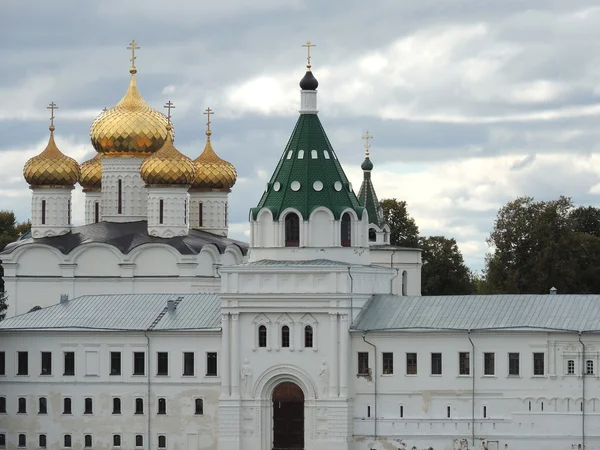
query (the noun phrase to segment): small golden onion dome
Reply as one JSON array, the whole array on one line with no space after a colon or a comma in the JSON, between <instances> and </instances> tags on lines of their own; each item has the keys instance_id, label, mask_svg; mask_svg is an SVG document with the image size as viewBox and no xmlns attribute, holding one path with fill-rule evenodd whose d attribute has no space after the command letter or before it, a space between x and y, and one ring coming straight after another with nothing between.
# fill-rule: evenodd
<instances>
[{"instance_id":1,"label":"small golden onion dome","mask_svg":"<svg viewBox=\"0 0 600 450\"><path fill-rule=\"evenodd\" d=\"M144 101L137 88L135 77L136 70L133 66L130 70L131 80L127 92L117 105L105 111L95 119L91 127L90 134L93 147L100 153L111 156L138 156L143 157L156 152L165 144L167 133L166 127L168 123L167 118L161 113L152 108ZM169 134L174 138L174 132L171 127Z\"/></svg>"},{"instance_id":2,"label":"small golden onion dome","mask_svg":"<svg viewBox=\"0 0 600 450\"><path fill-rule=\"evenodd\" d=\"M93 158L81 164L80 169L81 174L79 182L82 187L84 192L91 191L100 191L101 189L102 169L101 154L96 154Z\"/></svg>"},{"instance_id":3,"label":"small golden onion dome","mask_svg":"<svg viewBox=\"0 0 600 450\"><path fill-rule=\"evenodd\" d=\"M210 137L212 131L206 130L207 140L203 153L193 161L196 168L196 176L191 188L202 189L214 189L229 190L235 184L237 177L237 173L235 167L230 163L218 157L212 147Z\"/></svg>"},{"instance_id":4,"label":"small golden onion dome","mask_svg":"<svg viewBox=\"0 0 600 450\"><path fill-rule=\"evenodd\" d=\"M73 186L78 182L80 175L80 167L76 160L63 154L58 148L55 143L53 134L55 127L49 126L50 134L48 143L45 149L38 155L28 160L24 167L23 174L25 179L30 186L59 187L66 187Z\"/></svg>"},{"instance_id":5,"label":"small golden onion dome","mask_svg":"<svg viewBox=\"0 0 600 450\"><path fill-rule=\"evenodd\" d=\"M142 178L147 185L191 185L194 179L195 173L195 168L191 159L179 152L174 146L169 133L169 135L164 145L155 153L145 158L140 169L140 174ZM167 128L170 133L172 128L168 124Z\"/></svg>"}]
</instances>

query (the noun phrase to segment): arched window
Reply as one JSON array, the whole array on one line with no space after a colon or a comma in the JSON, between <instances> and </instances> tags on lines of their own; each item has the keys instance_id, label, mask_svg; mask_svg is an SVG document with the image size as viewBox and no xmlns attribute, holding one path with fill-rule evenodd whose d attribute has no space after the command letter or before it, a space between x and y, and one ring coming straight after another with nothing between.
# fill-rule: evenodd
<instances>
[{"instance_id":1,"label":"arched window","mask_svg":"<svg viewBox=\"0 0 600 450\"><path fill-rule=\"evenodd\" d=\"M312 348L313 346L313 329L310 325L306 325L304 331L304 347L308 348Z\"/></svg>"},{"instance_id":2,"label":"arched window","mask_svg":"<svg viewBox=\"0 0 600 450\"><path fill-rule=\"evenodd\" d=\"M299 226L300 224L298 215L294 213L288 213L285 218L285 247L299 247L299 239L300 233Z\"/></svg>"},{"instance_id":3,"label":"arched window","mask_svg":"<svg viewBox=\"0 0 600 450\"><path fill-rule=\"evenodd\" d=\"M402 295L405 296L407 295L407 273L408 272L404 271L402 273Z\"/></svg>"},{"instance_id":4,"label":"arched window","mask_svg":"<svg viewBox=\"0 0 600 450\"><path fill-rule=\"evenodd\" d=\"M161 199L159 201L159 224L163 224L164 220L164 201L165 200Z\"/></svg>"},{"instance_id":5,"label":"arched window","mask_svg":"<svg viewBox=\"0 0 600 450\"><path fill-rule=\"evenodd\" d=\"M195 401L195 414L198 415L203 415L203 399L201 398L196 398Z\"/></svg>"},{"instance_id":6,"label":"arched window","mask_svg":"<svg viewBox=\"0 0 600 450\"><path fill-rule=\"evenodd\" d=\"M46 224L46 200L42 200L41 205L42 210L41 211L41 221L42 225Z\"/></svg>"},{"instance_id":7,"label":"arched window","mask_svg":"<svg viewBox=\"0 0 600 450\"><path fill-rule=\"evenodd\" d=\"M299 150L298 153L298 159L303 159L304 154L304 150Z\"/></svg>"},{"instance_id":8,"label":"arched window","mask_svg":"<svg viewBox=\"0 0 600 450\"><path fill-rule=\"evenodd\" d=\"M311 158L313 159L317 159L318 157L318 155L317 150L312 150L311 153Z\"/></svg>"},{"instance_id":9,"label":"arched window","mask_svg":"<svg viewBox=\"0 0 600 450\"><path fill-rule=\"evenodd\" d=\"M143 414L144 406L144 402L142 398L136 398L135 401L135 414Z\"/></svg>"},{"instance_id":10,"label":"arched window","mask_svg":"<svg viewBox=\"0 0 600 450\"><path fill-rule=\"evenodd\" d=\"M95 202L94 205L94 223L98 223L99 221L100 214L99 210L100 206L99 202Z\"/></svg>"},{"instance_id":11,"label":"arched window","mask_svg":"<svg viewBox=\"0 0 600 450\"><path fill-rule=\"evenodd\" d=\"M17 413L22 414L26 414L27 410L26 403L26 398L22 397L21 396L18 400L18 409Z\"/></svg>"},{"instance_id":12,"label":"arched window","mask_svg":"<svg viewBox=\"0 0 600 450\"><path fill-rule=\"evenodd\" d=\"M159 398L158 401L158 409L157 414L162 414L160 415L166 414L166 399L164 398Z\"/></svg>"},{"instance_id":13,"label":"arched window","mask_svg":"<svg viewBox=\"0 0 600 450\"><path fill-rule=\"evenodd\" d=\"M47 414L47 399L44 397L40 397L39 400L39 404L38 413L41 414Z\"/></svg>"},{"instance_id":14,"label":"arched window","mask_svg":"<svg viewBox=\"0 0 600 450\"><path fill-rule=\"evenodd\" d=\"M351 218L349 213L345 213L342 217L341 224L341 245L344 247L351 247Z\"/></svg>"},{"instance_id":15,"label":"arched window","mask_svg":"<svg viewBox=\"0 0 600 450\"><path fill-rule=\"evenodd\" d=\"M113 409L112 414L121 414L121 399L119 398L113 398Z\"/></svg>"},{"instance_id":16,"label":"arched window","mask_svg":"<svg viewBox=\"0 0 600 450\"><path fill-rule=\"evenodd\" d=\"M290 330L288 326L283 326L281 330L281 343L282 347L289 347L290 345Z\"/></svg>"},{"instance_id":17,"label":"arched window","mask_svg":"<svg viewBox=\"0 0 600 450\"><path fill-rule=\"evenodd\" d=\"M368 237L369 235L369 241L371 242L375 242L376 240L376 230L373 228L371 228L370 227Z\"/></svg>"},{"instance_id":18,"label":"arched window","mask_svg":"<svg viewBox=\"0 0 600 450\"><path fill-rule=\"evenodd\" d=\"M261 325L258 329L258 339L259 347L266 347L267 345L267 329L265 325Z\"/></svg>"}]
</instances>

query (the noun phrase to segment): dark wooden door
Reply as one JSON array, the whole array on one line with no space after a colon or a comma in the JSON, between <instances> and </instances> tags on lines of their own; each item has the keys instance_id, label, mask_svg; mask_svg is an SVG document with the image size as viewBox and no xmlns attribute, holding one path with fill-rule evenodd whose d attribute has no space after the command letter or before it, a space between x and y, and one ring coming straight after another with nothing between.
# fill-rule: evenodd
<instances>
[{"instance_id":1,"label":"dark wooden door","mask_svg":"<svg viewBox=\"0 0 600 450\"><path fill-rule=\"evenodd\" d=\"M299 450L304 449L304 396L302 390L296 385L292 383L281 383L275 390L273 394L273 446L274 450Z\"/></svg>"}]
</instances>

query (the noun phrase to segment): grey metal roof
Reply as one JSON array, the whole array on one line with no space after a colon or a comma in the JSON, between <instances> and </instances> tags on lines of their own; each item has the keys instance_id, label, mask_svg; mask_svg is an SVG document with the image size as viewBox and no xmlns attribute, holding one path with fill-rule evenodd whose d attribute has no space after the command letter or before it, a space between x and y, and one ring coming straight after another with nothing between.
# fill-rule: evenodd
<instances>
[{"instance_id":1,"label":"grey metal roof","mask_svg":"<svg viewBox=\"0 0 600 450\"><path fill-rule=\"evenodd\" d=\"M548 329L572 331L593 331L600 330L600 295L495 295L451 296L397 296L389 295L374 295L365 306L354 322L352 328L358 330L400 330L405 329L458 330L511 329Z\"/></svg>"},{"instance_id":2,"label":"grey metal roof","mask_svg":"<svg viewBox=\"0 0 600 450\"><path fill-rule=\"evenodd\" d=\"M6 319L0 323L0 331L31 329L73 329L142 331L147 330L211 329L220 328L220 298L218 294L197 294L149 294L93 295L84 296L35 311ZM168 299L179 299L175 312L166 312Z\"/></svg>"},{"instance_id":3,"label":"grey metal roof","mask_svg":"<svg viewBox=\"0 0 600 450\"><path fill-rule=\"evenodd\" d=\"M29 232L15 242L8 244L0 254L8 254L22 246L34 243L52 246L67 255L78 246L89 243L103 243L114 246L124 254L128 253L138 246L149 243L162 243L168 245L178 250L180 254L198 254L204 245L214 244L222 254L228 245L237 245L245 256L248 249L248 244L204 231L191 229L188 235L169 238L162 238L150 236L147 229L147 221L138 221L125 223L103 222L73 227L71 232L60 236L39 238L33 239Z\"/></svg>"}]
</instances>

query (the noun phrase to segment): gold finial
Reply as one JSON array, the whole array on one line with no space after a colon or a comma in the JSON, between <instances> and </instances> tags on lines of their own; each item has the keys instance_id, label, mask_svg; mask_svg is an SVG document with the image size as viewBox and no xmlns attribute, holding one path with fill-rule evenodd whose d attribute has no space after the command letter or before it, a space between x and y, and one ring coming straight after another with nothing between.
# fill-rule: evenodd
<instances>
[{"instance_id":1,"label":"gold finial","mask_svg":"<svg viewBox=\"0 0 600 450\"><path fill-rule=\"evenodd\" d=\"M167 119L169 127L171 124L171 109L174 109L175 107L173 103L169 100L164 107L165 108L168 110Z\"/></svg>"},{"instance_id":2,"label":"gold finial","mask_svg":"<svg viewBox=\"0 0 600 450\"><path fill-rule=\"evenodd\" d=\"M302 47L306 47L307 49L308 54L307 57L307 69L310 70L311 66L311 56L310 51L311 47L317 46L315 45L317 44L313 44L309 41L307 41L306 44L302 45Z\"/></svg>"},{"instance_id":3,"label":"gold finial","mask_svg":"<svg viewBox=\"0 0 600 450\"><path fill-rule=\"evenodd\" d=\"M207 124L206 122L207 128L206 135L209 136L211 135L210 125L211 123L210 116L215 113L213 111L210 107L208 107L203 114L207 115L208 119Z\"/></svg>"},{"instance_id":4,"label":"gold finial","mask_svg":"<svg viewBox=\"0 0 600 450\"><path fill-rule=\"evenodd\" d=\"M136 58L135 54L135 50L140 48L135 41L136 40L132 40L127 49L131 50L132 54L131 59L130 58L131 64L130 73L135 74L137 71L135 65L135 60Z\"/></svg>"},{"instance_id":5,"label":"gold finial","mask_svg":"<svg viewBox=\"0 0 600 450\"><path fill-rule=\"evenodd\" d=\"M366 132L365 136L362 136L361 139L365 140L365 154L368 159L369 155L369 152L371 145L369 141L374 138L373 137L373 136L369 134L369 132L367 129Z\"/></svg>"},{"instance_id":6,"label":"gold finial","mask_svg":"<svg viewBox=\"0 0 600 450\"><path fill-rule=\"evenodd\" d=\"M54 114L54 110L59 108L57 106L54 102L51 102L48 107L46 108L51 110L51 119L50 117L51 124L49 129L51 130L49 131L54 131L55 127L54 126L53 121L55 117Z\"/></svg>"}]
</instances>

